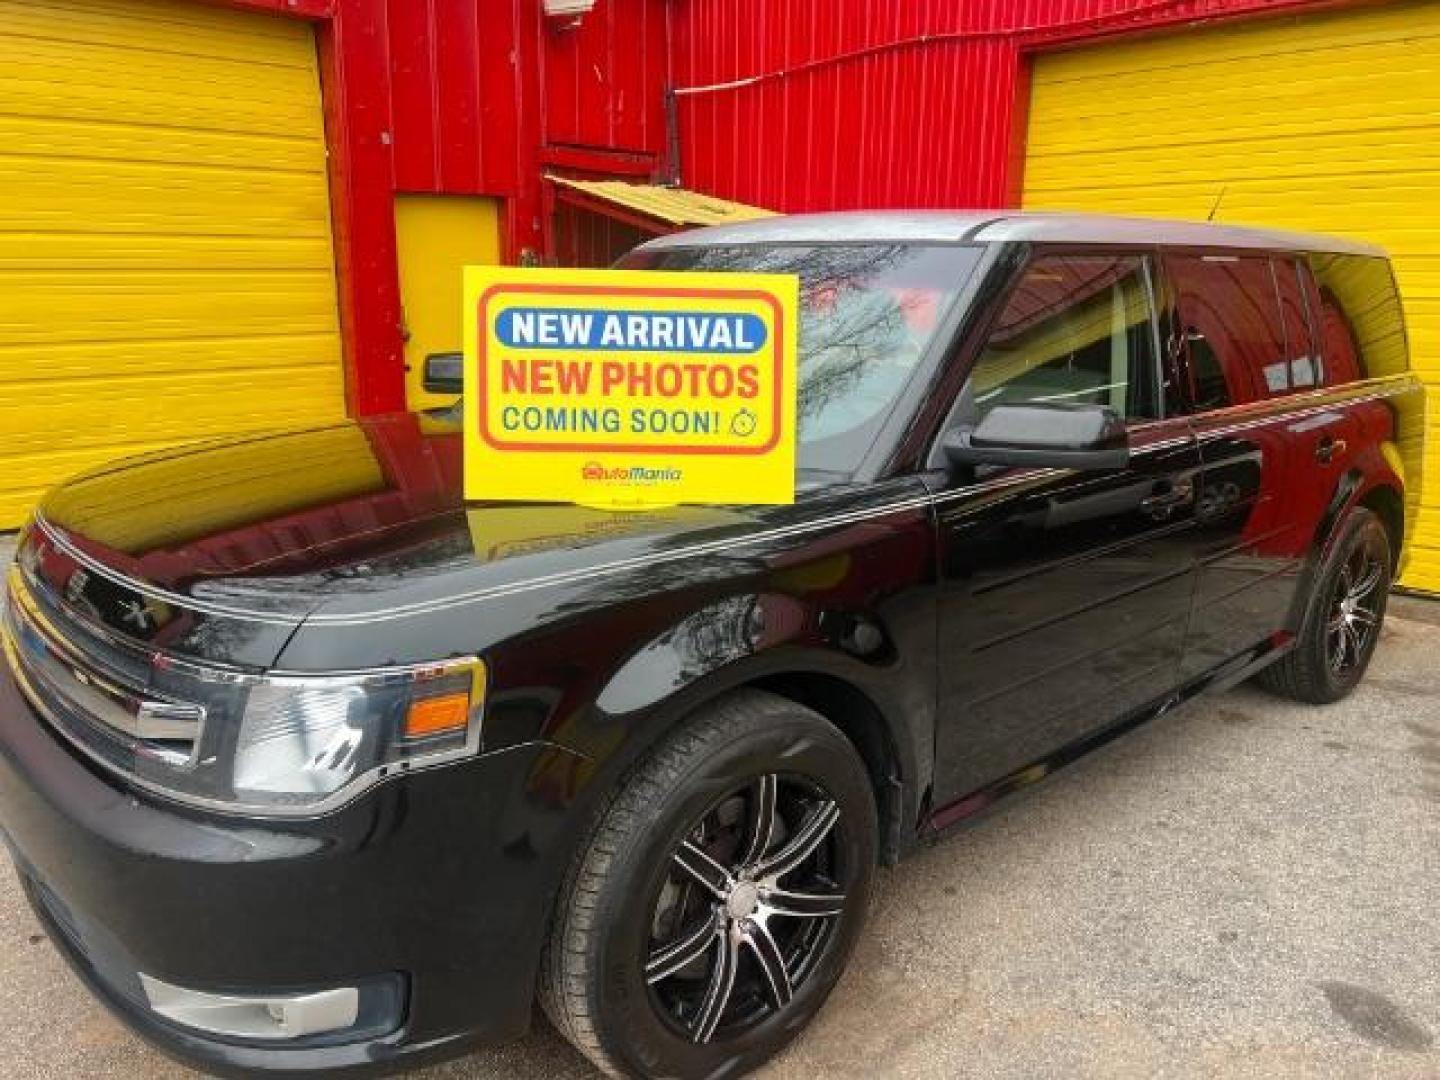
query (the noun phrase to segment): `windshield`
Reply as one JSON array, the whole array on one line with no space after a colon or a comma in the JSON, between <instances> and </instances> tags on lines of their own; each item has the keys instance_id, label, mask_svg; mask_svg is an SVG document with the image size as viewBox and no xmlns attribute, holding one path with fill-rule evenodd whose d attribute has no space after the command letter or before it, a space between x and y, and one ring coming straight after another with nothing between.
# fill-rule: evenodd
<instances>
[{"instance_id":1,"label":"windshield","mask_svg":"<svg viewBox=\"0 0 1440 1080\"><path fill-rule=\"evenodd\" d=\"M980 258L978 248L953 245L875 244L845 245L760 245L700 247L633 252L617 265L630 269L698 271L741 271L797 274L800 278L798 424L797 465L803 470L850 475L859 467L935 335L942 317Z\"/></svg>"}]
</instances>

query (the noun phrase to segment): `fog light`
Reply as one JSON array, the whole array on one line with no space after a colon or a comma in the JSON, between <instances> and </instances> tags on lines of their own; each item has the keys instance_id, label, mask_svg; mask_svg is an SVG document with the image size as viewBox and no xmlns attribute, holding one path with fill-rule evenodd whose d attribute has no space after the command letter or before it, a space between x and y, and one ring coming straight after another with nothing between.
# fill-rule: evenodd
<instances>
[{"instance_id":1,"label":"fog light","mask_svg":"<svg viewBox=\"0 0 1440 1080\"><path fill-rule=\"evenodd\" d=\"M342 987L297 994L255 996L215 994L179 987L140 973L139 978L153 1011L179 1024L222 1036L256 1039L292 1039L355 1027L360 1015L360 993L358 987Z\"/></svg>"}]
</instances>

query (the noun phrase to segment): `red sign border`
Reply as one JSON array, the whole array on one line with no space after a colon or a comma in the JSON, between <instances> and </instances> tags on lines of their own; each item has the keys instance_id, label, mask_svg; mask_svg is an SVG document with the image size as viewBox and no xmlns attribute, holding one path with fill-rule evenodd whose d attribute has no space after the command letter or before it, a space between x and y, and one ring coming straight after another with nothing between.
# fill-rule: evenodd
<instances>
[{"instance_id":1,"label":"red sign border","mask_svg":"<svg viewBox=\"0 0 1440 1080\"><path fill-rule=\"evenodd\" d=\"M477 423L480 437L494 450L557 453L622 453L642 455L662 453L713 456L759 456L773 450L780 440L782 420L784 352L783 317L780 305L772 294L751 289L731 289L630 286L548 285L537 283L494 284L479 295L477 306ZM488 311L493 295L498 293L570 295L619 295L649 297L763 301L771 308L775 386L771 438L757 447L708 447L685 444L642 446L607 443L579 443L560 446L544 443L502 441L492 436L487 426L486 369L488 346Z\"/></svg>"}]
</instances>

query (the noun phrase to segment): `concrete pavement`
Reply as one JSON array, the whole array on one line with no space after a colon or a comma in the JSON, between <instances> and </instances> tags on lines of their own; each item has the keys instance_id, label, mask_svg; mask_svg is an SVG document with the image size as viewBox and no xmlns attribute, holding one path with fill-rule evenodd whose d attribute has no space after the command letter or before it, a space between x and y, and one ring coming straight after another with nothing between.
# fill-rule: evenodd
<instances>
[{"instance_id":1,"label":"concrete pavement","mask_svg":"<svg viewBox=\"0 0 1440 1080\"><path fill-rule=\"evenodd\" d=\"M1440 656L1440 604L1397 601L1369 680L1349 701L1319 709L1287 704L1248 687L1175 711L1018 798L978 825L881 874L870 928L851 969L816 1024L765 1075L773 1080L815 1077L1436 1077L1440 1075L1440 711L1435 657ZM7 862L0 873L0 1068L12 1078L140 1077L157 1080L195 1075L155 1054L108 1017L69 973L28 912ZM595 1075L539 1019L529 1039L416 1074L429 1080L577 1078Z\"/></svg>"}]
</instances>

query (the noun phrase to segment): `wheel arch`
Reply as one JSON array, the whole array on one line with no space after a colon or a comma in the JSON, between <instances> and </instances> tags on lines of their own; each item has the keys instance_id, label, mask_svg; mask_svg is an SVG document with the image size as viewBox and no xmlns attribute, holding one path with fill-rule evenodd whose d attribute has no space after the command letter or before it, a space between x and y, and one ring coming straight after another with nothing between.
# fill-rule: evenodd
<instances>
[{"instance_id":1,"label":"wheel arch","mask_svg":"<svg viewBox=\"0 0 1440 1080\"><path fill-rule=\"evenodd\" d=\"M1397 488L1386 483L1379 483L1367 491L1358 499L1357 504L1374 512L1385 528L1390 539L1392 572L1398 569L1405 536L1404 499Z\"/></svg>"},{"instance_id":2,"label":"wheel arch","mask_svg":"<svg viewBox=\"0 0 1440 1080\"><path fill-rule=\"evenodd\" d=\"M586 785L597 792L622 783L636 765L689 717L727 695L746 688L764 691L807 707L824 717L850 740L870 776L879 815L882 860L890 863L917 840L921 810L933 773L935 711L932 600L910 601L884 609L840 608L774 590L725 595L668 620L638 648L629 648L594 690L586 690L587 703L571 712L552 738L595 761Z\"/></svg>"},{"instance_id":3,"label":"wheel arch","mask_svg":"<svg viewBox=\"0 0 1440 1080\"><path fill-rule=\"evenodd\" d=\"M1338 478L1313 536L1309 561L1312 572L1324 561L1346 514L1356 506L1362 506L1377 514L1386 528L1391 541L1393 557L1397 566L1405 534L1403 483L1383 453L1377 449L1358 455L1355 463Z\"/></svg>"},{"instance_id":4,"label":"wheel arch","mask_svg":"<svg viewBox=\"0 0 1440 1080\"><path fill-rule=\"evenodd\" d=\"M1307 613L1315 583L1322 572L1346 515L1358 505L1376 514L1386 529L1392 546L1392 572L1398 569L1405 528L1404 505L1399 479L1380 457L1382 468L1366 472L1359 468L1351 468L1337 480L1334 490L1314 534L1302 575L1302 586L1297 592L1290 619L1291 626L1298 631Z\"/></svg>"},{"instance_id":5,"label":"wheel arch","mask_svg":"<svg viewBox=\"0 0 1440 1080\"><path fill-rule=\"evenodd\" d=\"M791 642L749 653L732 655L708 670L695 672L682 685L652 697L656 687L646 687L644 704L632 711L611 711L623 694L602 694L565 746L591 757L595 764L584 785L597 808L669 734L698 712L735 693L750 689L766 692L811 709L835 726L852 744L870 776L879 818L881 860L891 864L918 841L918 824L933 772L933 697L920 677L907 677L895 662L872 664L837 649Z\"/></svg>"},{"instance_id":6,"label":"wheel arch","mask_svg":"<svg viewBox=\"0 0 1440 1080\"><path fill-rule=\"evenodd\" d=\"M655 710L643 734L636 731L635 748L626 772L687 718L729 696L749 689L766 692L813 710L838 729L854 747L871 779L879 819L881 860L891 865L915 843L923 799L928 795L933 767L933 718L924 711L907 707L906 694L894 694L885 669L875 670L853 658L829 649L792 646L784 646L737 659L698 678Z\"/></svg>"},{"instance_id":7,"label":"wheel arch","mask_svg":"<svg viewBox=\"0 0 1440 1080\"><path fill-rule=\"evenodd\" d=\"M915 790L915 776L908 777L893 731L880 708L867 693L850 681L831 674L814 671L788 671L762 676L744 685L790 700L823 716L845 736L865 764L875 795L879 823L881 860L889 865L897 861L907 845L905 822L914 818L906 813L906 792Z\"/></svg>"}]
</instances>

